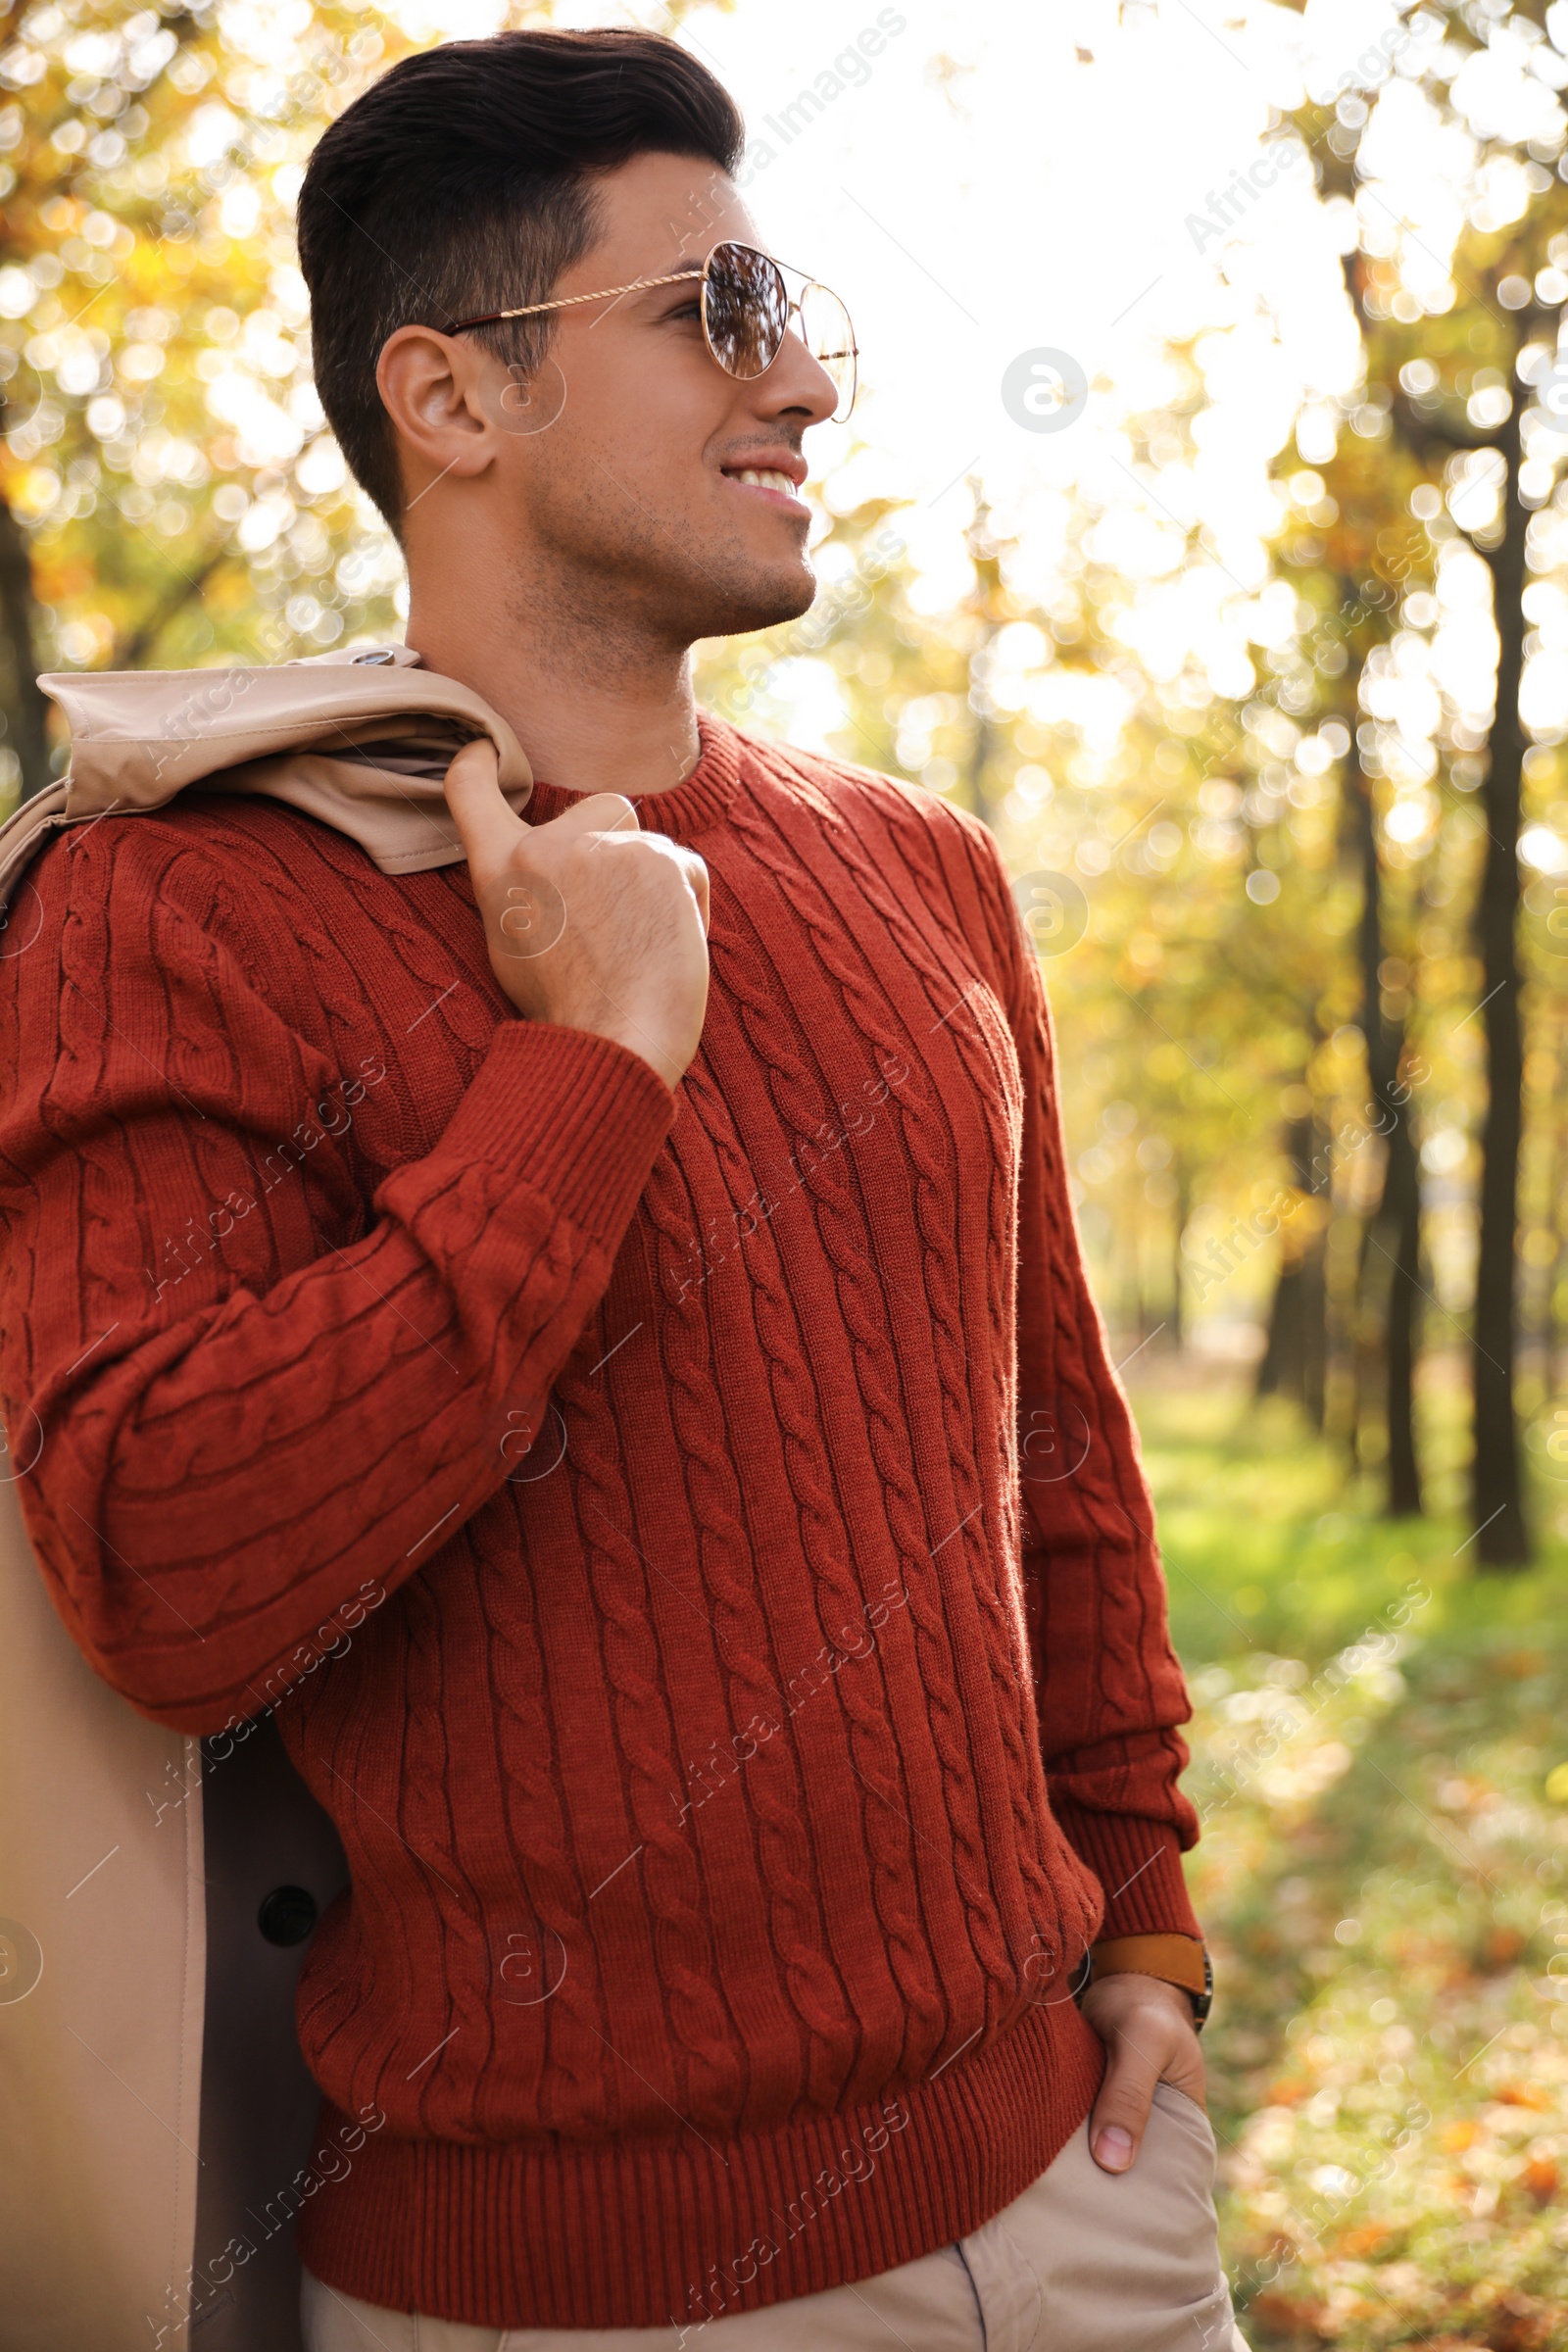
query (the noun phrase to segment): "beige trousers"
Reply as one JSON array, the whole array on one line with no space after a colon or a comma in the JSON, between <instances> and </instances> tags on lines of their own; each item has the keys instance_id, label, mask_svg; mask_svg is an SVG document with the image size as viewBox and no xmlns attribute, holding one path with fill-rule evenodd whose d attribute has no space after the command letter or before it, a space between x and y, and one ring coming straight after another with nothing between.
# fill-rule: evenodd
<instances>
[{"instance_id":1,"label":"beige trousers","mask_svg":"<svg viewBox=\"0 0 1568 2352\"><path fill-rule=\"evenodd\" d=\"M1082 2126L1044 2175L981 2229L911 2263L862 2281L703 2324L611 2330L490 2328L392 2312L339 2295L307 2273L302 2305L306 2352L1246 2352L1220 2269L1212 2195L1216 2144L1204 2113L1182 2093L1160 2082L1139 2157L1130 2174L1112 2177L1094 2164Z\"/></svg>"}]
</instances>

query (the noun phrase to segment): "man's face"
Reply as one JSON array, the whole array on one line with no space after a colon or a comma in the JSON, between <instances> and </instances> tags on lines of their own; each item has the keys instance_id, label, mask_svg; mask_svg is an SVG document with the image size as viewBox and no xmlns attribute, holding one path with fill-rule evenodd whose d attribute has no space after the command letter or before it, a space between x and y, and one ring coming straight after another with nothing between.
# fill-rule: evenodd
<instances>
[{"instance_id":1,"label":"man's face","mask_svg":"<svg viewBox=\"0 0 1568 2352\"><path fill-rule=\"evenodd\" d=\"M497 437L493 488L515 514L520 604L546 589L569 600L576 619L597 619L611 636L627 624L679 643L771 625L807 610L816 586L805 554L809 511L797 493L808 470L801 449L805 430L833 414L836 387L792 329L766 372L746 382L727 375L709 352L702 325L698 272L710 247L725 237L758 244L757 231L732 182L703 160L649 154L595 183L601 235L552 291L565 297L684 270L691 280L561 311L550 355L524 393L497 364L485 406L507 428Z\"/></svg>"}]
</instances>

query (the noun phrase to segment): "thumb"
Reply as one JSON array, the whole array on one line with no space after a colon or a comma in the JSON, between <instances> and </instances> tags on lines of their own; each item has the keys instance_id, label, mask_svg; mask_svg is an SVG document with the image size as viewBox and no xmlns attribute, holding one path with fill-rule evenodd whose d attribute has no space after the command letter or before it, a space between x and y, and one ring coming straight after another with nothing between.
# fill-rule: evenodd
<instances>
[{"instance_id":1,"label":"thumb","mask_svg":"<svg viewBox=\"0 0 1568 2352\"><path fill-rule=\"evenodd\" d=\"M488 736L480 736L466 744L451 762L444 780L444 793L470 865L493 869L505 861L524 828L500 789L496 747Z\"/></svg>"},{"instance_id":2,"label":"thumb","mask_svg":"<svg viewBox=\"0 0 1568 2352\"><path fill-rule=\"evenodd\" d=\"M1115 2173L1126 2171L1135 2162L1149 2119L1154 2086L1159 2077L1159 2061L1155 2055L1140 2049L1132 2034L1123 2031L1110 2045L1106 2070L1089 2124L1090 2151L1101 2168Z\"/></svg>"}]
</instances>

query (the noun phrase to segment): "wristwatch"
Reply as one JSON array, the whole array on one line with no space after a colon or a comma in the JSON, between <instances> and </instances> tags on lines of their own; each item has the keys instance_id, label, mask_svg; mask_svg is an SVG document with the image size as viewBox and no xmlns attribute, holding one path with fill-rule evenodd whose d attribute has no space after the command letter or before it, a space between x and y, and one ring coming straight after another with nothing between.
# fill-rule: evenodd
<instances>
[{"instance_id":1,"label":"wristwatch","mask_svg":"<svg viewBox=\"0 0 1568 2352\"><path fill-rule=\"evenodd\" d=\"M1176 1984L1187 1992L1193 2007L1195 2030L1200 2033L1212 2010L1213 1969L1206 1945L1190 1936L1178 1934L1156 1934L1108 1938L1093 1946L1073 1979L1075 1998L1102 1977L1121 1973L1140 1973Z\"/></svg>"},{"instance_id":2,"label":"wristwatch","mask_svg":"<svg viewBox=\"0 0 1568 2352\"><path fill-rule=\"evenodd\" d=\"M1193 1992L1188 1988L1193 2004L1195 2032L1200 2034L1210 2015L1213 1996L1213 1974L1211 1958L1205 1943L1202 1947L1203 1974L1204 1980L1201 1992Z\"/></svg>"}]
</instances>

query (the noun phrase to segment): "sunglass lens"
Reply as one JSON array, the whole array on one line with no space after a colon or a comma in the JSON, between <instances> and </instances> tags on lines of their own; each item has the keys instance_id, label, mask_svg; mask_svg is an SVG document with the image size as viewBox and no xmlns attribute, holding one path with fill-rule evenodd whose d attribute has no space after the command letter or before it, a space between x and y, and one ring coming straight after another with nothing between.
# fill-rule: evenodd
<instances>
[{"instance_id":1,"label":"sunglass lens","mask_svg":"<svg viewBox=\"0 0 1568 2352\"><path fill-rule=\"evenodd\" d=\"M848 416L854 404L858 382L858 362L852 323L843 303L827 289L813 282L804 288L800 305L801 330L807 346L834 382L840 393L834 416L839 421Z\"/></svg>"},{"instance_id":2,"label":"sunglass lens","mask_svg":"<svg viewBox=\"0 0 1568 2352\"><path fill-rule=\"evenodd\" d=\"M710 344L720 365L733 376L747 380L762 373L776 357L786 329L790 304L778 265L755 249L732 241L716 245L709 261L704 289L704 315Z\"/></svg>"}]
</instances>

